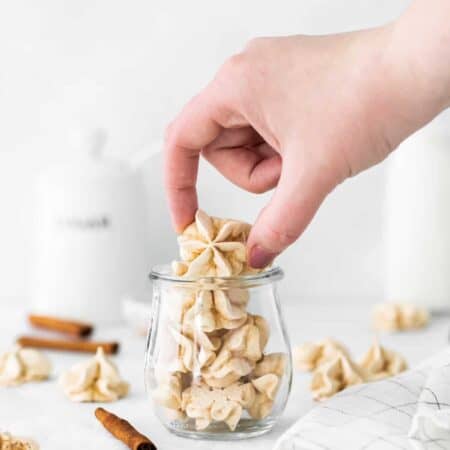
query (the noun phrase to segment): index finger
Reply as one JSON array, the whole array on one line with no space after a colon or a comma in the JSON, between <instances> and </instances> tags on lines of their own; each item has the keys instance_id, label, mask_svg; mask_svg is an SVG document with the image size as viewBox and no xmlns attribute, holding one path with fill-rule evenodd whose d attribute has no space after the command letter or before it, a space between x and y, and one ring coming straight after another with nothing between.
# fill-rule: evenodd
<instances>
[{"instance_id":1,"label":"index finger","mask_svg":"<svg viewBox=\"0 0 450 450\"><path fill-rule=\"evenodd\" d=\"M207 88L195 97L185 106L180 114L170 126L167 132L164 151L165 155L164 171L165 179L165 188L174 227L180 233L193 219L198 206L197 201L196 185L200 152L203 148L217 137L223 128L217 120L218 113L222 107L210 88Z\"/></svg>"}]
</instances>

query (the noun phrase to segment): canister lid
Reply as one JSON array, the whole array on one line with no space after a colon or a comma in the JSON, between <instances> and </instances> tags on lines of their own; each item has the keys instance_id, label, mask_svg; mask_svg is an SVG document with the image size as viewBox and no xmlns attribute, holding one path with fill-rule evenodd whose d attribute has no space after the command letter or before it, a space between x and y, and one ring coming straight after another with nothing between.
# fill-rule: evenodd
<instances>
[{"instance_id":1,"label":"canister lid","mask_svg":"<svg viewBox=\"0 0 450 450\"><path fill-rule=\"evenodd\" d=\"M88 131L82 130L72 131L70 135L70 146L73 150L72 155L68 162L51 165L41 173L39 180L44 180L67 183L71 180L89 180L128 177L135 174L130 166L120 160L107 156L105 152L107 140L107 134L105 130L99 128Z\"/></svg>"}]
</instances>

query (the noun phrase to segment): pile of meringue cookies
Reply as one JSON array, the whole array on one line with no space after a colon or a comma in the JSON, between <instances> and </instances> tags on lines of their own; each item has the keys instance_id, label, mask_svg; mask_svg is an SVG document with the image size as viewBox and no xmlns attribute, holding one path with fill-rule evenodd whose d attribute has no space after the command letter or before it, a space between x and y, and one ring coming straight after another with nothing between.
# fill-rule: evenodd
<instances>
[{"instance_id":1,"label":"pile of meringue cookies","mask_svg":"<svg viewBox=\"0 0 450 450\"><path fill-rule=\"evenodd\" d=\"M99 347L95 356L76 364L66 372L61 375L59 382L64 392L70 400L77 402L111 402L127 395L129 388L128 382L123 381L115 364L104 354L103 349ZM24 383L41 381L46 380L50 377L52 368L50 361L41 351L17 346L13 349L0 356L0 386L16 386Z\"/></svg>"},{"instance_id":2,"label":"pile of meringue cookies","mask_svg":"<svg viewBox=\"0 0 450 450\"><path fill-rule=\"evenodd\" d=\"M154 370L157 386L152 393L155 401L164 408L169 418L183 421L193 418L196 430L203 430L213 423L222 422L233 432L246 411L252 419L264 419L269 415L273 407L278 388L285 371L287 354L281 353L264 353L270 334L269 325L265 318L248 312L249 292L243 288L225 289L215 285L194 288L174 287L164 293L163 301L170 304L167 328L170 334L169 339L161 339L160 354L164 355L156 364ZM214 218L198 209L194 221L178 238L181 260L172 264L173 275L185 279L198 279L202 277L224 277L248 275L256 272L246 264L246 242L251 225L237 221Z\"/></svg>"},{"instance_id":3,"label":"pile of meringue cookies","mask_svg":"<svg viewBox=\"0 0 450 450\"><path fill-rule=\"evenodd\" d=\"M405 360L400 354L382 347L376 340L359 362L355 362L343 344L333 339L325 339L318 342L309 342L293 348L293 362L296 368L302 371L312 372L312 377L310 386L314 399L320 401L330 397L348 387L354 385L378 380L396 375L408 368Z\"/></svg>"},{"instance_id":4,"label":"pile of meringue cookies","mask_svg":"<svg viewBox=\"0 0 450 450\"><path fill-rule=\"evenodd\" d=\"M100 346L95 356L76 364L61 376L59 380L64 392L70 400L77 402L112 402L128 394L129 384L123 381L116 366L104 353ZM41 351L17 346L0 356L0 387L12 387L31 382L39 382L49 379L52 369L50 361ZM29 439L14 437L8 433L0 433L0 450L37 450L39 447L37 443Z\"/></svg>"},{"instance_id":5,"label":"pile of meringue cookies","mask_svg":"<svg viewBox=\"0 0 450 450\"><path fill-rule=\"evenodd\" d=\"M293 348L293 364L299 370L313 373L310 388L315 400L323 400L352 385L375 381L396 375L408 368L405 360L400 354L382 347L376 340L359 362L353 361L348 350L338 341L329 338L318 342L308 342ZM399 332L419 329L425 327L430 319L428 311L416 305L405 303L382 303L375 307L372 315L373 327L376 331Z\"/></svg>"}]
</instances>

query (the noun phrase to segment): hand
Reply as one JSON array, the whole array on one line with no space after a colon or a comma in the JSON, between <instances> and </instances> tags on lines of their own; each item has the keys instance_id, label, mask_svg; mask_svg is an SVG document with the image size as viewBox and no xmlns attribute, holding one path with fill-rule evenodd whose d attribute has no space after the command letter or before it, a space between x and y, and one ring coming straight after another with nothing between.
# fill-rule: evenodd
<instances>
[{"instance_id":1,"label":"hand","mask_svg":"<svg viewBox=\"0 0 450 450\"><path fill-rule=\"evenodd\" d=\"M207 87L188 103L167 131L165 154L165 174L167 194L175 228L180 231L193 220L197 205L195 185L200 154L233 183L251 192L260 193L277 187L270 202L260 213L252 229L248 242L250 264L255 267L263 267L300 236L329 192L347 178L383 160L406 136L429 120L446 106L430 93L426 82L419 84L421 72L414 72L401 53L401 46L397 45L399 25L394 24L377 29L336 35L315 37L301 36L256 39L250 42L243 52L230 58ZM411 98L421 102L418 109Z\"/></svg>"}]
</instances>

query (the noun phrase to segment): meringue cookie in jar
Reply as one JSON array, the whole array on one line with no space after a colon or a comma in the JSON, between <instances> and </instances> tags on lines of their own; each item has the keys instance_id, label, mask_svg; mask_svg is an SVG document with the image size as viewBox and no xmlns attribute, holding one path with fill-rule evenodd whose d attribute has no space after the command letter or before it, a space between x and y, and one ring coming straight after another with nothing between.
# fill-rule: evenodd
<instances>
[{"instance_id":1,"label":"meringue cookie in jar","mask_svg":"<svg viewBox=\"0 0 450 450\"><path fill-rule=\"evenodd\" d=\"M278 301L276 284L284 276L280 268L273 268L257 273L242 270L240 247L222 243L223 235L231 230L215 232L198 224L205 238L202 242L190 239L185 254L194 248L196 264L189 253L185 259L189 264L182 261L172 266L155 267L150 275L153 285L153 301L152 326L147 345L145 378L148 393L154 405L155 413L166 427L177 435L194 438L217 439L241 439L266 433L273 427L284 410L290 390L292 373L290 348ZM207 276L198 275L198 267L209 260L212 265ZM233 251L233 260L227 259L224 264L220 257L220 251ZM217 223L222 229L229 225Z\"/></svg>"}]
</instances>

